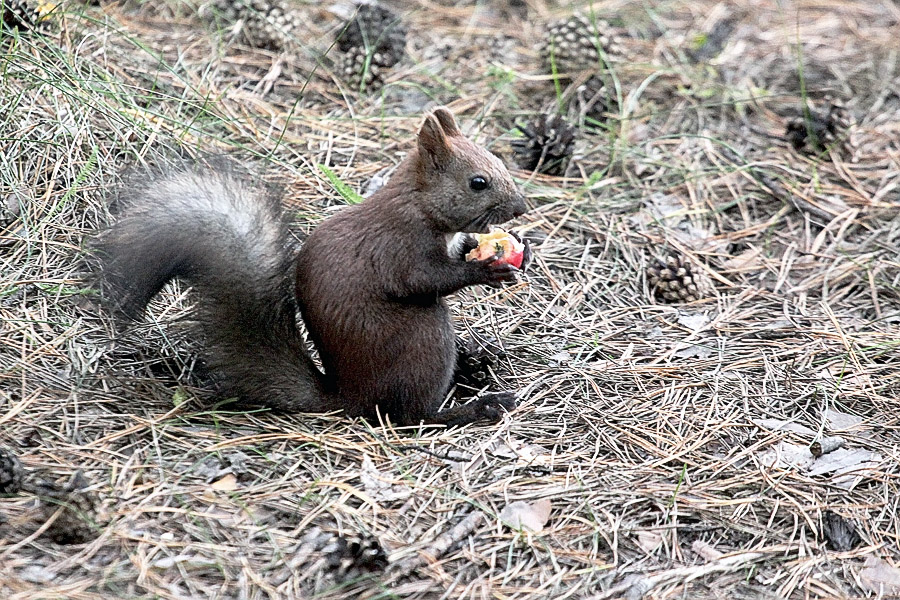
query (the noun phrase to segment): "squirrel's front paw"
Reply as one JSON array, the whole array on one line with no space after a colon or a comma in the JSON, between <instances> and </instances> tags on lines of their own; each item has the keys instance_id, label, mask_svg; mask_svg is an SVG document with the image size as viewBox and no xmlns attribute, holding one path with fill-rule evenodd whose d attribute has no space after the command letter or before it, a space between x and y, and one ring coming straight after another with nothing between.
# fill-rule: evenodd
<instances>
[{"instance_id":1,"label":"squirrel's front paw","mask_svg":"<svg viewBox=\"0 0 900 600\"><path fill-rule=\"evenodd\" d=\"M510 412L516 408L517 404L516 395L510 392L494 392L485 394L472 401L478 410L478 419L494 422L499 421L506 412Z\"/></svg>"},{"instance_id":2,"label":"squirrel's front paw","mask_svg":"<svg viewBox=\"0 0 900 600\"><path fill-rule=\"evenodd\" d=\"M500 260L495 256L483 260L475 261L468 263L476 270L477 276L477 283L487 284L496 287L501 287L503 283L510 282L516 282L517 274L521 271L513 266Z\"/></svg>"},{"instance_id":3,"label":"squirrel's front paw","mask_svg":"<svg viewBox=\"0 0 900 600\"><path fill-rule=\"evenodd\" d=\"M522 263L519 268L520 272L525 272L528 267L531 263L533 258L533 251L530 240L524 237L511 229L508 233L520 243L524 246Z\"/></svg>"}]
</instances>

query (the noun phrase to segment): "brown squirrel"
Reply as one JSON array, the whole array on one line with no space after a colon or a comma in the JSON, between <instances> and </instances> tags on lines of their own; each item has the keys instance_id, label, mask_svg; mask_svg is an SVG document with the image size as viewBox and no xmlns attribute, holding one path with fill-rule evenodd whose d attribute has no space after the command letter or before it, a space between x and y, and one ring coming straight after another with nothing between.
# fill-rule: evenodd
<instances>
[{"instance_id":1,"label":"brown squirrel","mask_svg":"<svg viewBox=\"0 0 900 600\"><path fill-rule=\"evenodd\" d=\"M438 409L451 385L456 359L455 337L445 296L477 283L496 286L515 280L518 269L495 258L466 262L463 247L447 243L454 234L487 232L489 225L505 222L526 212L525 200L500 160L462 135L451 112L440 107L425 117L416 145L384 187L360 204L349 206L317 227L296 254L292 250L279 199L222 170L180 170L123 191L119 196L120 218L94 240L102 291L121 313L133 320L140 317L150 299L172 278L181 277L193 286L198 295L196 317L205 348L205 358L226 396L284 411L315 412L340 411L351 416L373 417L379 412L402 424L462 424L480 420L495 420L516 406L514 393L489 393L447 411ZM325 370L321 373L310 358L295 318L298 306ZM462 246L473 246L470 235Z\"/></svg>"}]
</instances>

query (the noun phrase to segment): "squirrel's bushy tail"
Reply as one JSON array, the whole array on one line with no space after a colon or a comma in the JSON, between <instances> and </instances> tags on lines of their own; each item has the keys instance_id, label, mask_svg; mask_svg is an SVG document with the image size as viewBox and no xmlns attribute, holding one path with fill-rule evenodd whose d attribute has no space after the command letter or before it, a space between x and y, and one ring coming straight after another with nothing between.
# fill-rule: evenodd
<instances>
[{"instance_id":1,"label":"squirrel's bushy tail","mask_svg":"<svg viewBox=\"0 0 900 600\"><path fill-rule=\"evenodd\" d=\"M219 171L197 171L184 169L134 181L120 192L115 223L96 237L92 248L97 258L99 282L105 301L130 319L140 318L148 302L168 282L177 277L192 285L197 295L196 313L209 367L218 375L223 393L256 404L289 411L314 411L329 410L321 388L321 376L310 359L297 326L293 284L293 254L288 244L289 239L279 200L236 175Z\"/></svg>"}]
</instances>

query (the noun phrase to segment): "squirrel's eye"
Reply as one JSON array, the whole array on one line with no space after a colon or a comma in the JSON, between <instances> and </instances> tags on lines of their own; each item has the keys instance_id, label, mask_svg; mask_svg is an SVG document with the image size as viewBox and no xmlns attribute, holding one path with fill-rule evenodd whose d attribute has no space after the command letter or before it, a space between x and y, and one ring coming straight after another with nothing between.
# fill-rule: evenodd
<instances>
[{"instance_id":1,"label":"squirrel's eye","mask_svg":"<svg viewBox=\"0 0 900 600\"><path fill-rule=\"evenodd\" d=\"M487 189L489 186L488 181L484 177L480 176L473 176L470 181L470 188L474 191L481 191Z\"/></svg>"}]
</instances>

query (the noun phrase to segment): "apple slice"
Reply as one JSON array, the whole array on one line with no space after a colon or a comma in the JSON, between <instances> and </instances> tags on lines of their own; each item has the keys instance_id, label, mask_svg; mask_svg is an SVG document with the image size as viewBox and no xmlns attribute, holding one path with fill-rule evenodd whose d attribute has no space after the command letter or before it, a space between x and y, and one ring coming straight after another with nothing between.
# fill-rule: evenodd
<instances>
[{"instance_id":1,"label":"apple slice","mask_svg":"<svg viewBox=\"0 0 900 600\"><path fill-rule=\"evenodd\" d=\"M473 234L479 246L466 254L466 261L484 260L496 256L498 261L520 268L523 262L525 246L511 234L501 229L496 229L486 234Z\"/></svg>"}]
</instances>

